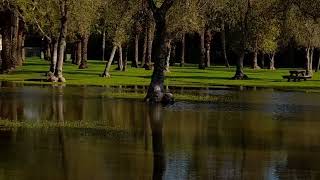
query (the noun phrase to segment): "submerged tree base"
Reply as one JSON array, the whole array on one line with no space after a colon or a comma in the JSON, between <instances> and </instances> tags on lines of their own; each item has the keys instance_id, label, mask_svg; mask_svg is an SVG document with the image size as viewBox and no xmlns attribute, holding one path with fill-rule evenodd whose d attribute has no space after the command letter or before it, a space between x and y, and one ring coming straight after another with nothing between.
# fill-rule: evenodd
<instances>
[{"instance_id":1,"label":"submerged tree base","mask_svg":"<svg viewBox=\"0 0 320 180\"><path fill-rule=\"evenodd\" d=\"M236 74L233 78L232 76L232 80L247 80L250 78L245 74Z\"/></svg>"},{"instance_id":2,"label":"submerged tree base","mask_svg":"<svg viewBox=\"0 0 320 180\"><path fill-rule=\"evenodd\" d=\"M88 67L88 65L86 64L80 64L79 69L87 69Z\"/></svg>"},{"instance_id":3,"label":"submerged tree base","mask_svg":"<svg viewBox=\"0 0 320 180\"><path fill-rule=\"evenodd\" d=\"M105 72L101 74L100 77L108 78L112 78L111 77L110 73L106 72Z\"/></svg>"},{"instance_id":4,"label":"submerged tree base","mask_svg":"<svg viewBox=\"0 0 320 180\"><path fill-rule=\"evenodd\" d=\"M153 90L153 92L148 92L147 97L146 96L145 101L152 104L156 104L160 103L164 105L173 104L175 103L174 97L172 93L165 93L163 89L163 88L157 85L152 88Z\"/></svg>"},{"instance_id":5,"label":"submerged tree base","mask_svg":"<svg viewBox=\"0 0 320 180\"><path fill-rule=\"evenodd\" d=\"M55 73L49 72L47 74L47 82L58 82L65 83L66 81L66 79L62 76L60 76L58 77L53 74Z\"/></svg>"}]
</instances>

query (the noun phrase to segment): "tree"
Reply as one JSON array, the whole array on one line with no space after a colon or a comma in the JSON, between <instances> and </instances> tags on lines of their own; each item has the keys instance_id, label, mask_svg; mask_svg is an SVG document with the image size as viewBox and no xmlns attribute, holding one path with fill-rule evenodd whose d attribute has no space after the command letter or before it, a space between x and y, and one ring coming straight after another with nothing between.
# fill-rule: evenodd
<instances>
[{"instance_id":1,"label":"tree","mask_svg":"<svg viewBox=\"0 0 320 180\"><path fill-rule=\"evenodd\" d=\"M148 0L148 4L153 14L153 17L156 25L155 30L155 38L153 47L155 50L154 58L155 60L154 70L152 75L151 82L149 86L146 98L147 101L153 103L157 103L169 100L170 101L172 100L172 96L168 98L169 95L164 93L164 80L165 76L164 74L166 59L168 52L168 47L169 39L167 31L167 21L166 16L168 11L173 4L175 0L166 0L162 3L160 7L157 7L156 3L152 0Z\"/></svg>"},{"instance_id":2,"label":"tree","mask_svg":"<svg viewBox=\"0 0 320 180\"><path fill-rule=\"evenodd\" d=\"M107 23L106 29L109 37L112 41L114 46L111 53L108 63L106 63L105 69L101 77L111 77L109 72L117 49L119 49L119 53L118 68L120 71L124 70L123 61L122 46L128 42L132 31L131 31L134 24L133 18L134 14L138 11L140 2L139 0L133 1L122 1L120 2L116 0L110 0L110 2L105 4L105 11L102 15Z\"/></svg>"},{"instance_id":3,"label":"tree","mask_svg":"<svg viewBox=\"0 0 320 180\"><path fill-rule=\"evenodd\" d=\"M292 6L292 7L289 12L288 25L288 32L292 36L299 46L305 49L305 55L306 63L305 67L308 75L312 75L313 73L313 57L315 48L319 48L320 46L320 23L315 19L311 18L304 13L301 9L296 6Z\"/></svg>"},{"instance_id":4,"label":"tree","mask_svg":"<svg viewBox=\"0 0 320 180\"><path fill-rule=\"evenodd\" d=\"M25 20L23 14L23 8L22 6L26 3L22 0L9 1L5 0L0 3L0 30L2 37L3 47L2 54L2 58L1 56L2 62L0 68L0 73L7 73L13 70L18 66L22 65L24 57L23 52L23 48L25 33Z\"/></svg>"},{"instance_id":5,"label":"tree","mask_svg":"<svg viewBox=\"0 0 320 180\"><path fill-rule=\"evenodd\" d=\"M75 34L72 36L76 38L77 48L78 51L76 52L77 56L80 60L79 69L85 69L88 67L87 64L87 56L88 42L90 35L94 28L95 23L98 21L98 8L100 8L101 4L101 0L78 0L77 5L73 6L72 7L70 15L70 22L69 24L70 30Z\"/></svg>"}]
</instances>

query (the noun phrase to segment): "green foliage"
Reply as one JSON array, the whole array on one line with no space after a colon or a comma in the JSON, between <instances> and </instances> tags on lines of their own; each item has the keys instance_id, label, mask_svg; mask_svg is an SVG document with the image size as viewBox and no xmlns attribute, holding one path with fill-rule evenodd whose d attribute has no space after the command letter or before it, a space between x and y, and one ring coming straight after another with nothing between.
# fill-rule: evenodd
<instances>
[{"instance_id":1,"label":"green foliage","mask_svg":"<svg viewBox=\"0 0 320 180\"><path fill-rule=\"evenodd\" d=\"M100 9L100 14L102 23L102 28L106 29L107 34L109 38L113 41L114 44L119 45L126 43L129 39L130 35L132 32L132 27L134 24L134 18L133 20L134 15L138 12L140 7L142 3L141 0L126 0L122 1L114 0L108 0L103 3L103 5Z\"/></svg>"}]
</instances>

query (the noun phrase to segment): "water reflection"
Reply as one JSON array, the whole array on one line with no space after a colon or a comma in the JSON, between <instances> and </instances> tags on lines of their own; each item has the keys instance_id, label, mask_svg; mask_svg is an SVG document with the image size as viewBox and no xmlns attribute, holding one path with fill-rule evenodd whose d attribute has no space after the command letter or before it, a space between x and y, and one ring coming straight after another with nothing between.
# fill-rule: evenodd
<instances>
[{"instance_id":1,"label":"water reflection","mask_svg":"<svg viewBox=\"0 0 320 180\"><path fill-rule=\"evenodd\" d=\"M107 91L103 88L27 86L10 85L0 88L0 119L36 123L45 121L63 123L67 125L71 122L76 127L36 128L8 128L0 125L0 179L15 179L19 180L44 179L52 180L61 179L73 180L102 179L248 179L320 179L320 123L318 119L320 112L320 95L294 92L262 91L234 91L226 90L218 95L232 97L232 101L224 101L206 104L179 102L171 107L149 106L140 101L111 99L103 95Z\"/></svg>"},{"instance_id":2,"label":"water reflection","mask_svg":"<svg viewBox=\"0 0 320 180\"><path fill-rule=\"evenodd\" d=\"M163 177L165 169L165 156L163 144L163 116L162 107L159 105L152 105L149 109L147 113L148 113L150 121L152 134L152 139L153 159L153 179L156 180L161 180Z\"/></svg>"}]
</instances>

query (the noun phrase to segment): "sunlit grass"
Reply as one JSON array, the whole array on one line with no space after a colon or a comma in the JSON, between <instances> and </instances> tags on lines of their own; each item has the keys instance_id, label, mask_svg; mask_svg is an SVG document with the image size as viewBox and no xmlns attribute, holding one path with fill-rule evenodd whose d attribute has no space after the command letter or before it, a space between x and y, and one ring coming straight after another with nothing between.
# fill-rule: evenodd
<instances>
[{"instance_id":1,"label":"sunlit grass","mask_svg":"<svg viewBox=\"0 0 320 180\"><path fill-rule=\"evenodd\" d=\"M230 78L234 75L235 69L233 68L228 69L222 66L212 67L205 70L199 70L196 65L188 65L185 67L171 67L171 72L167 74L166 85L171 86L202 87L207 87L219 85L231 86L246 86L269 87L302 88L320 88L320 73L315 73L313 79L311 80L299 82L288 82L281 77L288 74L289 69L280 69L275 71L267 70L253 70L248 68L244 69L250 80L231 80ZM116 66L112 66L111 78L103 78L99 76L103 71L105 63L100 61L89 61L89 69L83 70L79 70L78 67L69 63L65 63L64 70L64 75L67 80L67 84L78 85L104 85L108 86L131 85L148 85L150 82L150 78L152 71L147 71L141 68L132 68L128 65L128 70L124 72L115 71ZM39 81L46 79L45 74L49 67L49 62L35 58L29 58L23 67L18 68L16 71L6 75L0 75L0 80L5 81L11 81L32 83L39 84L51 84Z\"/></svg>"}]
</instances>

